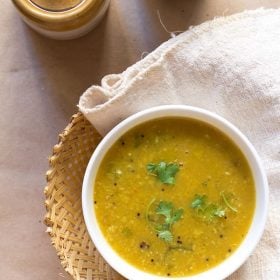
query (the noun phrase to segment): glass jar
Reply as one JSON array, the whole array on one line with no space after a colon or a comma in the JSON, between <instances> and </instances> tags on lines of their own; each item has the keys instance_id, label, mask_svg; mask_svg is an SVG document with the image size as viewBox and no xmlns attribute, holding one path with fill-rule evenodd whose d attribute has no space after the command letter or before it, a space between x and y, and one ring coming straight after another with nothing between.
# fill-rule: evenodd
<instances>
[{"instance_id":1,"label":"glass jar","mask_svg":"<svg viewBox=\"0 0 280 280\"><path fill-rule=\"evenodd\" d=\"M25 22L32 28L43 35L56 39L73 39L81 36L87 33L97 25L104 15L109 6L110 0L32 0L12 0Z\"/></svg>"}]
</instances>

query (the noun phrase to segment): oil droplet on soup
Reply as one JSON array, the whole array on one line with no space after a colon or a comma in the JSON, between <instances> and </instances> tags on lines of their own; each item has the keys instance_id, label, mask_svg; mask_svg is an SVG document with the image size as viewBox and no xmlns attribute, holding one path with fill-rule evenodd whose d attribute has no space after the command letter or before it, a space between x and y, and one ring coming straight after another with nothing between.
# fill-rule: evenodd
<instances>
[{"instance_id":1,"label":"oil droplet on soup","mask_svg":"<svg viewBox=\"0 0 280 280\"><path fill-rule=\"evenodd\" d=\"M127 132L108 151L101 164L95 181L93 202L98 223L106 239L113 248L121 257L134 266L142 270L153 274L167 276L184 276L196 274L207 270L223 261L235 251L241 243L247 232L251 223L255 206L255 189L251 171L245 158L237 146L225 135L213 127L201 122L189 119L177 118L163 118L144 123Z\"/></svg>"}]
</instances>

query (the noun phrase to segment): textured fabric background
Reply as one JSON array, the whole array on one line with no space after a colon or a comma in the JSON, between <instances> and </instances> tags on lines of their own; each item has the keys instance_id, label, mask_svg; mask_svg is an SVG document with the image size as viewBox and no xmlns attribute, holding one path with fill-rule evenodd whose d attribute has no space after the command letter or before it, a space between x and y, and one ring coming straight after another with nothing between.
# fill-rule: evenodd
<instances>
[{"instance_id":1,"label":"textured fabric background","mask_svg":"<svg viewBox=\"0 0 280 280\"><path fill-rule=\"evenodd\" d=\"M80 97L79 108L101 134L105 135L114 125L131 114L149 107L166 104L183 104L196 106L213 111L226 118L238 127L251 141L259 153L264 163L268 177L270 190L270 199L269 214L265 232L257 248L247 262L228 279L279 279L280 271L280 201L280 53L280 10L260 10L250 11L224 18L219 18L190 29L176 37L169 40L143 59L120 74L114 74L106 76L102 79L101 86L92 86Z\"/></svg>"}]
</instances>

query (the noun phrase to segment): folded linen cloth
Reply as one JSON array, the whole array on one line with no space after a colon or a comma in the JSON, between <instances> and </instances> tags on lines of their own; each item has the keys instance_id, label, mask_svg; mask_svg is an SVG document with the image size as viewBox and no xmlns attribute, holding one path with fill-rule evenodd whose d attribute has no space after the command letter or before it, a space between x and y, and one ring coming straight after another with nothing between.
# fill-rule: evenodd
<instances>
[{"instance_id":1,"label":"folded linen cloth","mask_svg":"<svg viewBox=\"0 0 280 280\"><path fill-rule=\"evenodd\" d=\"M279 279L280 267L278 263L280 259L280 152L280 9L270 10L259 9L207 22L199 26L195 27L164 43L149 55L120 74L114 74L106 76L102 79L101 86L92 86L80 97L79 106L81 111L100 133L104 135L115 125L123 119L134 113L149 107L166 104L183 104L201 107L215 112L232 122L249 138L261 156L267 172L270 188L270 210L265 232L262 239L254 253L244 265L228 279Z\"/></svg>"}]
</instances>

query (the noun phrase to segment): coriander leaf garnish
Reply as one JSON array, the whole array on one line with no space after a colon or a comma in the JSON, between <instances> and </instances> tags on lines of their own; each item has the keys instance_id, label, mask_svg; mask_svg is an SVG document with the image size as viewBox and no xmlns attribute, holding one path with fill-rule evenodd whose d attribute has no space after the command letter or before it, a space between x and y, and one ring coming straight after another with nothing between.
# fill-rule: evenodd
<instances>
[{"instance_id":1,"label":"coriander leaf garnish","mask_svg":"<svg viewBox=\"0 0 280 280\"><path fill-rule=\"evenodd\" d=\"M149 214L151 206L152 206L155 201L155 198L153 198L148 205L146 209L145 216L147 222L150 222L150 218Z\"/></svg>"},{"instance_id":2,"label":"coriander leaf garnish","mask_svg":"<svg viewBox=\"0 0 280 280\"><path fill-rule=\"evenodd\" d=\"M196 193L195 197L191 203L191 208L202 208L205 204L206 199L207 199L206 195L197 195Z\"/></svg>"},{"instance_id":3,"label":"coriander leaf garnish","mask_svg":"<svg viewBox=\"0 0 280 280\"><path fill-rule=\"evenodd\" d=\"M207 200L207 196L205 195L195 195L194 199L192 201L190 207L197 211L196 212L196 213L205 220L211 222L215 217L221 218L225 216L225 209L219 205L212 203L208 203Z\"/></svg>"},{"instance_id":4,"label":"coriander leaf garnish","mask_svg":"<svg viewBox=\"0 0 280 280\"><path fill-rule=\"evenodd\" d=\"M158 237L162 239L167 242L171 242L173 240L173 236L171 232L168 230L162 230L164 231L159 231L158 233Z\"/></svg>"},{"instance_id":5,"label":"coriander leaf garnish","mask_svg":"<svg viewBox=\"0 0 280 280\"><path fill-rule=\"evenodd\" d=\"M219 217L224 217L225 215L225 210L223 208L219 207L218 207L213 211L213 215Z\"/></svg>"},{"instance_id":6,"label":"coriander leaf garnish","mask_svg":"<svg viewBox=\"0 0 280 280\"><path fill-rule=\"evenodd\" d=\"M170 202L160 201L160 203L159 203L157 208L156 209L156 213L160 215L164 215L166 218L170 218L173 207L173 204Z\"/></svg>"},{"instance_id":7,"label":"coriander leaf garnish","mask_svg":"<svg viewBox=\"0 0 280 280\"><path fill-rule=\"evenodd\" d=\"M153 227L157 233L158 237L163 240L167 242L171 242L173 239L172 228L173 224L181 219L184 211L182 208L176 209L174 207L172 203L173 202L164 201L160 201L157 205L154 211L156 213L154 213L157 217L152 222L149 218L152 204L154 203L154 200L152 200L147 208L147 212L146 214L147 220Z\"/></svg>"},{"instance_id":8,"label":"coriander leaf garnish","mask_svg":"<svg viewBox=\"0 0 280 280\"><path fill-rule=\"evenodd\" d=\"M225 204L226 204L226 206L234 212L238 212L238 210L231 205L228 200L225 194L222 192L221 195Z\"/></svg>"},{"instance_id":9,"label":"coriander leaf garnish","mask_svg":"<svg viewBox=\"0 0 280 280\"><path fill-rule=\"evenodd\" d=\"M206 218L208 221L212 221L215 217L219 217L220 218L225 216L225 210L221 207L215 204L211 203L212 204L208 204L206 208L204 208L203 213Z\"/></svg>"},{"instance_id":10,"label":"coriander leaf garnish","mask_svg":"<svg viewBox=\"0 0 280 280\"><path fill-rule=\"evenodd\" d=\"M171 220L171 222L172 224L180 220L184 212L185 211L181 208L180 208L176 210L174 210L173 215L170 220Z\"/></svg>"},{"instance_id":11,"label":"coriander leaf garnish","mask_svg":"<svg viewBox=\"0 0 280 280\"><path fill-rule=\"evenodd\" d=\"M153 175L157 176L160 181L165 184L173 185L175 182L175 176L176 174L179 170L179 164L175 163L168 163L161 161L163 162L155 163L148 163L146 167L148 172Z\"/></svg>"}]
</instances>

